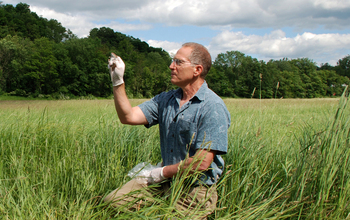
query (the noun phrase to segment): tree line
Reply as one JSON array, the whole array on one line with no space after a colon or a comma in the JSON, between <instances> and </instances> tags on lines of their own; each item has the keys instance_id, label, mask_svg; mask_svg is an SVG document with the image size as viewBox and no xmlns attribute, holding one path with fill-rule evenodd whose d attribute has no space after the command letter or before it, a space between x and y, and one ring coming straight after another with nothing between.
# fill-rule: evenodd
<instances>
[{"instance_id":1,"label":"tree line","mask_svg":"<svg viewBox=\"0 0 350 220\"><path fill-rule=\"evenodd\" d=\"M318 67L315 62L307 58L271 60L267 62L257 60L238 51L230 51L218 55L213 64L213 68L207 80L211 85L212 89L222 96L232 97L277 98L309 98L338 96L342 94L345 86L349 84L350 70L350 57L349 55L339 60L337 66L333 67L327 63Z\"/></svg>"},{"instance_id":2,"label":"tree line","mask_svg":"<svg viewBox=\"0 0 350 220\"><path fill-rule=\"evenodd\" d=\"M170 70L171 56L161 48L150 47L147 43L136 38L114 31L110 28L106 27L92 29L87 38L79 38L68 29L64 28L58 21L45 19L30 11L30 6L24 3L20 3L15 6L11 5L0 5L0 94L23 96L60 98L65 97L79 97L84 96L107 97L112 94L111 84L107 66L107 59L112 51L122 57L126 65L125 75L126 89L129 97L151 97L161 92L176 88L170 82ZM315 62L307 58L272 60L267 62L258 60L238 51L228 51L217 56L206 79L211 89L219 95L227 97L258 98L308 98L337 96L341 94L345 85L349 84L350 70L350 55L339 60L336 66L332 66L327 63L318 67Z\"/></svg>"}]
</instances>

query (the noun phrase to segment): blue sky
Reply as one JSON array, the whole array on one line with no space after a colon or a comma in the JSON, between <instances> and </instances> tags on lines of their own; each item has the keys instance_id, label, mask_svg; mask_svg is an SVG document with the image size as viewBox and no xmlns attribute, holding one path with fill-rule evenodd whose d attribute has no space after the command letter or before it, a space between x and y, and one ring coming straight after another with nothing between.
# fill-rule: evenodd
<instances>
[{"instance_id":1,"label":"blue sky","mask_svg":"<svg viewBox=\"0 0 350 220\"><path fill-rule=\"evenodd\" d=\"M295 0L291 1L283 0L194 0L105 0L96 1L66 0L28 0L23 2L29 4L32 11L48 19L55 19L79 37L87 37L91 28L109 27L117 31L140 39L155 47L160 47L172 54L176 52L183 43L193 41L207 46L214 60L218 54L236 50L259 60L281 59L285 57L291 59L307 57L319 65L327 62L335 66L338 60L350 54L350 0ZM16 5L20 1L3 0L3 4L11 4Z\"/></svg>"}]
</instances>

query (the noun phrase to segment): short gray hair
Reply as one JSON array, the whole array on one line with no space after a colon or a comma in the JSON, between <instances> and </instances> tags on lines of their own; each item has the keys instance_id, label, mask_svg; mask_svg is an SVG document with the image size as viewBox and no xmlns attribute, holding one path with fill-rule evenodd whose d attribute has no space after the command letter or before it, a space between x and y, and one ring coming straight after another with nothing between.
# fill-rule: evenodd
<instances>
[{"instance_id":1,"label":"short gray hair","mask_svg":"<svg viewBox=\"0 0 350 220\"><path fill-rule=\"evenodd\" d=\"M200 77L205 78L211 67L212 63L211 56L207 48L200 44L192 42L189 42L184 44L183 43L182 47L188 47L192 48L192 51L189 57L187 58L192 62L190 63L201 65L203 66L203 70Z\"/></svg>"}]
</instances>

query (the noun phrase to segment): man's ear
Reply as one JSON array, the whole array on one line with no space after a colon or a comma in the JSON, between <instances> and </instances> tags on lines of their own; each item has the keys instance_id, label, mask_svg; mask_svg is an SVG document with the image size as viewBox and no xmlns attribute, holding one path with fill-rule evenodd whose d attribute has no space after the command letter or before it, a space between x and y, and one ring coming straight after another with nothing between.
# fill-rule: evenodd
<instances>
[{"instance_id":1,"label":"man's ear","mask_svg":"<svg viewBox=\"0 0 350 220\"><path fill-rule=\"evenodd\" d=\"M194 76L198 77L196 76L200 76L203 70L203 66L201 65L195 65L194 69L195 67Z\"/></svg>"}]
</instances>

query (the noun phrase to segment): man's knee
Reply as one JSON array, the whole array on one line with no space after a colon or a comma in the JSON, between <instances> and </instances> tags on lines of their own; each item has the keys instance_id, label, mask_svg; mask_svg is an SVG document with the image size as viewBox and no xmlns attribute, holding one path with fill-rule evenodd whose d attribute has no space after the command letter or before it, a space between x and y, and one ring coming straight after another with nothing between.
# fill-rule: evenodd
<instances>
[{"instance_id":1,"label":"man's knee","mask_svg":"<svg viewBox=\"0 0 350 220\"><path fill-rule=\"evenodd\" d=\"M176 208L184 212L188 212L189 215L194 214L196 215L196 213L200 216L204 218L212 213L216 208L216 204L218 199L216 187L214 186L207 188L209 187L203 186L197 186L199 187L194 187L194 188L187 192L177 201Z\"/></svg>"},{"instance_id":2,"label":"man's knee","mask_svg":"<svg viewBox=\"0 0 350 220\"><path fill-rule=\"evenodd\" d=\"M147 186L146 182L139 179L135 178L126 183L121 187L114 190L104 198L104 202L109 203L114 206L118 206L121 205L126 202L130 202L131 200L141 196L141 192L139 196L137 192L137 191L147 187Z\"/></svg>"}]
</instances>

